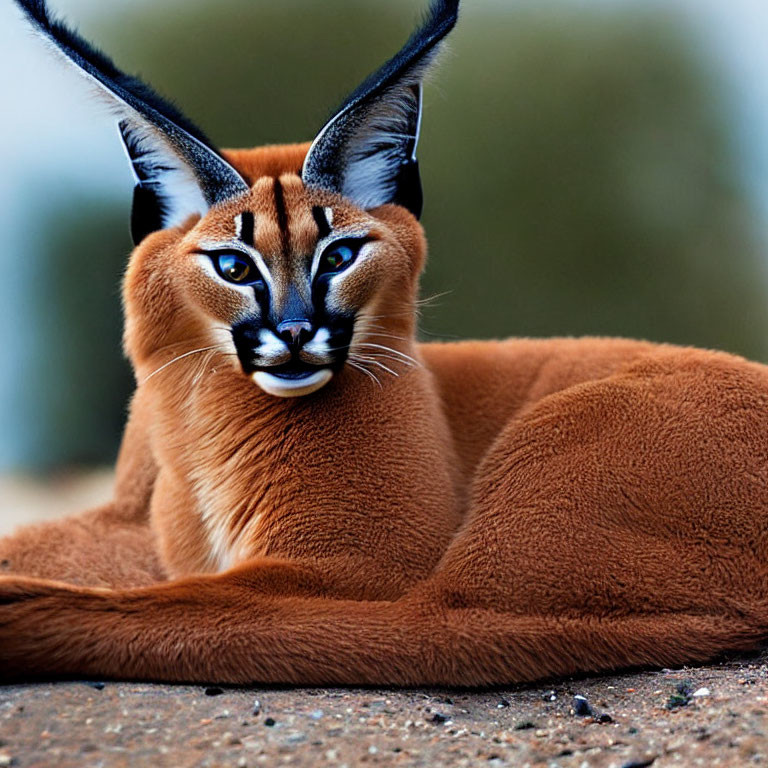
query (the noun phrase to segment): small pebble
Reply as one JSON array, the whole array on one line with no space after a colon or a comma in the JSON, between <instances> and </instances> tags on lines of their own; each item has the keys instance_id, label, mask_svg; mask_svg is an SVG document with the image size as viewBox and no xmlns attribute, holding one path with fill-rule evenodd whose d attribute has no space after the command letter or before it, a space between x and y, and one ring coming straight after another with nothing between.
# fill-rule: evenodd
<instances>
[{"instance_id":1,"label":"small pebble","mask_svg":"<svg viewBox=\"0 0 768 768\"><path fill-rule=\"evenodd\" d=\"M321 720L324 714L323 710L318 709L318 710L313 711L310 715L311 719L316 720Z\"/></svg>"},{"instance_id":2,"label":"small pebble","mask_svg":"<svg viewBox=\"0 0 768 768\"><path fill-rule=\"evenodd\" d=\"M510 701L505 698L502 697L497 705L497 708L501 709L502 708L508 708L510 705Z\"/></svg>"},{"instance_id":3,"label":"small pebble","mask_svg":"<svg viewBox=\"0 0 768 768\"><path fill-rule=\"evenodd\" d=\"M647 768L655 762L656 758L655 756L642 760L635 760L624 763L621 768Z\"/></svg>"},{"instance_id":4,"label":"small pebble","mask_svg":"<svg viewBox=\"0 0 768 768\"><path fill-rule=\"evenodd\" d=\"M597 719L598 722L602 724L612 723L613 722L613 718L608 714L606 713L602 713Z\"/></svg>"},{"instance_id":5,"label":"small pebble","mask_svg":"<svg viewBox=\"0 0 768 768\"><path fill-rule=\"evenodd\" d=\"M427 720L435 724L441 724L446 722L449 718L445 715L439 712L434 712Z\"/></svg>"},{"instance_id":6,"label":"small pebble","mask_svg":"<svg viewBox=\"0 0 768 768\"><path fill-rule=\"evenodd\" d=\"M13 758L9 755L4 753L0 753L0 768L6 768L13 765Z\"/></svg>"},{"instance_id":7,"label":"small pebble","mask_svg":"<svg viewBox=\"0 0 768 768\"><path fill-rule=\"evenodd\" d=\"M270 727L274 726L276 722L273 718L269 717L266 717L264 721L264 725Z\"/></svg>"},{"instance_id":8,"label":"small pebble","mask_svg":"<svg viewBox=\"0 0 768 768\"><path fill-rule=\"evenodd\" d=\"M104 682L90 682L89 684L93 689L98 690L102 690L106 687Z\"/></svg>"},{"instance_id":9,"label":"small pebble","mask_svg":"<svg viewBox=\"0 0 768 768\"><path fill-rule=\"evenodd\" d=\"M543 694L542 699L545 701L555 701L557 697L556 690L549 690Z\"/></svg>"},{"instance_id":10,"label":"small pebble","mask_svg":"<svg viewBox=\"0 0 768 768\"><path fill-rule=\"evenodd\" d=\"M711 695L710 689L706 687L702 687L695 691L692 695L694 697L707 697Z\"/></svg>"},{"instance_id":11,"label":"small pebble","mask_svg":"<svg viewBox=\"0 0 768 768\"><path fill-rule=\"evenodd\" d=\"M257 698L254 702L253 706L252 713L254 716L260 714L262 707L260 702Z\"/></svg>"},{"instance_id":12,"label":"small pebble","mask_svg":"<svg viewBox=\"0 0 768 768\"><path fill-rule=\"evenodd\" d=\"M666 709L671 710L685 706L689 704L691 700L692 687L690 681L681 681L676 688L676 692L670 696L666 704Z\"/></svg>"},{"instance_id":13,"label":"small pebble","mask_svg":"<svg viewBox=\"0 0 768 768\"><path fill-rule=\"evenodd\" d=\"M514 730L518 731L527 730L535 728L535 724L530 721L521 721L514 726Z\"/></svg>"},{"instance_id":14,"label":"small pebble","mask_svg":"<svg viewBox=\"0 0 768 768\"><path fill-rule=\"evenodd\" d=\"M575 695L573 699L573 707L575 715L583 717L593 716L594 713L586 697L582 695Z\"/></svg>"},{"instance_id":15,"label":"small pebble","mask_svg":"<svg viewBox=\"0 0 768 768\"><path fill-rule=\"evenodd\" d=\"M205 689L205 696L217 696L223 694L224 692L222 688L216 686L212 686Z\"/></svg>"},{"instance_id":16,"label":"small pebble","mask_svg":"<svg viewBox=\"0 0 768 768\"><path fill-rule=\"evenodd\" d=\"M666 710L672 710L686 706L690 702L690 698L686 696L682 696L678 694L674 694L670 696L666 704Z\"/></svg>"}]
</instances>

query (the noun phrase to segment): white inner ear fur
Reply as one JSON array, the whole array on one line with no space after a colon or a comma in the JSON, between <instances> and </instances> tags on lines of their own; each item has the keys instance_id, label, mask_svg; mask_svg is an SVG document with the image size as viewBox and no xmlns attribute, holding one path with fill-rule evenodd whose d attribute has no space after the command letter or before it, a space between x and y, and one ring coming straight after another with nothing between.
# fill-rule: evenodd
<instances>
[{"instance_id":1,"label":"white inner ear fur","mask_svg":"<svg viewBox=\"0 0 768 768\"><path fill-rule=\"evenodd\" d=\"M143 186L156 189L166 207L163 216L163 226L168 227L181 226L191 215L196 214L203 216L209 209L198 182L190 167L175 154L161 132L153 129L147 124L127 120L130 124L133 140L138 142L146 163L164 168L154 179L141 181L135 170L134 164L121 137L121 144L129 161L135 183L141 182Z\"/></svg>"},{"instance_id":2,"label":"white inner ear fur","mask_svg":"<svg viewBox=\"0 0 768 768\"><path fill-rule=\"evenodd\" d=\"M358 131L354 133L347 147L347 161L343 183L343 195L353 200L362 208L368 210L392 201L395 195L397 177L405 159L404 144L410 141L418 142L418 134L409 133L409 112L421 109L421 99L416 97L409 88L392 90L383 96L373 107ZM421 121L420 114L417 118L417 126Z\"/></svg>"}]
</instances>

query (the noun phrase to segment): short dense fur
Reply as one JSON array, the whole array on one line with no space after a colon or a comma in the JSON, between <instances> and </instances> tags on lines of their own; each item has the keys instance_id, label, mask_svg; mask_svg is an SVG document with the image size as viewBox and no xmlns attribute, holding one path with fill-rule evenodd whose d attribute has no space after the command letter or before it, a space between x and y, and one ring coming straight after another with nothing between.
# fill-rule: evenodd
<instances>
[{"instance_id":1,"label":"short dense fur","mask_svg":"<svg viewBox=\"0 0 768 768\"><path fill-rule=\"evenodd\" d=\"M307 144L223 153L249 189L176 227L149 234L133 252L124 285L126 316L125 345L139 381L120 453L113 503L77 518L23 529L0 545L0 679L66 675L177 681L481 685L640 665L673 665L708 660L724 651L754 649L768 635L768 368L727 354L631 341L600 339L419 344L415 341L415 303L426 247L420 224L399 199L366 211L335 190L305 183ZM248 321L260 333L298 294L302 269L330 230L370 236L354 269L324 299L355 322L348 356L327 385L303 398L277 399L254 385L232 340L232 324ZM273 277L269 305L259 309L248 292L221 283L199 252L203 245L243 238L244 215L253 251Z\"/></svg>"}]
</instances>

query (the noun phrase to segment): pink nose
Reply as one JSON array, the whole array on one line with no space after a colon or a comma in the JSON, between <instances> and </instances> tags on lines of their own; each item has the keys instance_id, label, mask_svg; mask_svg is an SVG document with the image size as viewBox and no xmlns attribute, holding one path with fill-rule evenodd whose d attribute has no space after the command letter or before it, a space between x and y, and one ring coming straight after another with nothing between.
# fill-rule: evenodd
<instances>
[{"instance_id":1,"label":"pink nose","mask_svg":"<svg viewBox=\"0 0 768 768\"><path fill-rule=\"evenodd\" d=\"M290 346L300 347L311 338L313 331L311 323L305 320L289 320L280 323L277 327L277 335Z\"/></svg>"}]
</instances>

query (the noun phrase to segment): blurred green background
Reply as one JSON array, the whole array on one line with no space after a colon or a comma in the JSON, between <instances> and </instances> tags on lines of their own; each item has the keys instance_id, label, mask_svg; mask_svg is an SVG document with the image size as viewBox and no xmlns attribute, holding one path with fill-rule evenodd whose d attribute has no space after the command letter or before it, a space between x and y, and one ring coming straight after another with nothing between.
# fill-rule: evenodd
<instances>
[{"instance_id":1,"label":"blurred green background","mask_svg":"<svg viewBox=\"0 0 768 768\"><path fill-rule=\"evenodd\" d=\"M747 181L725 76L686 20L671 7L558 0L525 3L466 0L463 18L428 94L420 155L426 198L424 222L431 245L423 295L444 294L424 308L424 338L448 338L600 334L627 336L720 348L768 361L768 292L765 228ZM131 186L128 171L114 172L122 151L105 118L74 87L39 131L42 140L29 149L38 164L16 161L17 182L4 184L9 207L21 213L2 219L4 241L23 242L24 267L6 253L2 356L7 370L0 378L0 469L40 469L110 462L114 456L132 381L120 351L119 279L130 247L127 230ZM85 1L53 7L77 11L81 29L128 70L137 71L175 101L223 147L312 139L334 105L408 37L422 3L351 0L230 0L115 4L110 12L89 13ZM75 124L84 109L106 139L86 150L77 144ZM4 119L24 124L29 111L42 117L46 109L29 93L30 106L12 110ZM20 44L28 61L47 56L43 47L26 38ZM45 165L65 156L77 171L61 176ZM76 77L66 73L54 82L57 91ZM15 41L24 28L14 13Z\"/></svg>"}]
</instances>

